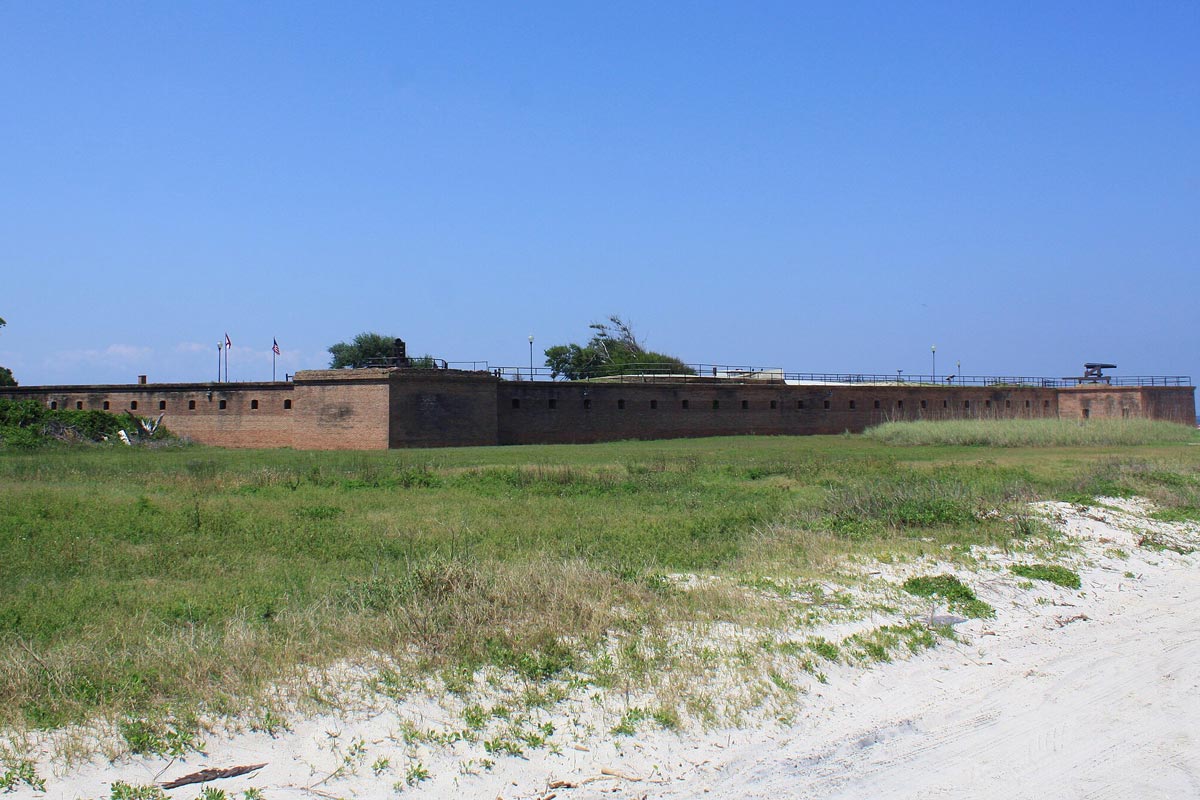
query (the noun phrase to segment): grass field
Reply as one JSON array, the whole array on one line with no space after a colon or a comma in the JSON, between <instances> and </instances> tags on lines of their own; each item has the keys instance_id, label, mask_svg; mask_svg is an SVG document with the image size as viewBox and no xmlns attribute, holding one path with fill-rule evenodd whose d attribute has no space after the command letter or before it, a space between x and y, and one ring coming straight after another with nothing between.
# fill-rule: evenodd
<instances>
[{"instance_id":1,"label":"grass field","mask_svg":"<svg viewBox=\"0 0 1200 800\"><path fill-rule=\"evenodd\" d=\"M1112 420L1018 419L921 421L888 423L869 429L865 435L874 440L895 445L952 445L1006 447L1044 447L1138 445L1152 443L1185 442L1194 440L1195 432L1193 428L1168 422L1133 418Z\"/></svg>"},{"instance_id":2,"label":"grass field","mask_svg":"<svg viewBox=\"0 0 1200 800\"><path fill-rule=\"evenodd\" d=\"M720 575L751 586L824 575L849 556L897 559L1019 541L1033 522L1005 515L1031 499L1143 494L1186 517L1200 507L1200 448L1185 440L1158 444L987 448L952 445L895 445L864 436L737 438L588 445L393 451L372 453L95 448L0 453L0 728L53 727L98 717L115 719L203 708L218 715L243 713L270 683L346 659L382 657L408 671L394 677L399 683L431 673L461 676L490 663L533 680L587 665L594 680L613 680L612 670L652 670L650 663L597 666L602 643L643 641L670 624L769 620L771 610L730 592L681 592L672 583L677 574Z\"/></svg>"}]
</instances>

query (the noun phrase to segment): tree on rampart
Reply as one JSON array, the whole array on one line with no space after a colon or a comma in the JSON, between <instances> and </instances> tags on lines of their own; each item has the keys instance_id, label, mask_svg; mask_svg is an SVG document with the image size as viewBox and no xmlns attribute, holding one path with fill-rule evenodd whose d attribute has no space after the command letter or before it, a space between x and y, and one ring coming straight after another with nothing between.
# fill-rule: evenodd
<instances>
[{"instance_id":1,"label":"tree on rampart","mask_svg":"<svg viewBox=\"0 0 1200 800\"><path fill-rule=\"evenodd\" d=\"M0 386L16 386L18 385L10 369L0 366ZM2 328L6 325L6 321L2 318L0 318L0 328Z\"/></svg>"},{"instance_id":2,"label":"tree on rampart","mask_svg":"<svg viewBox=\"0 0 1200 800\"><path fill-rule=\"evenodd\" d=\"M387 336L372 332L364 332L355 336L350 343L340 342L328 347L331 356L330 369L355 368L363 368L373 364L378 365L384 362L391 363L395 357L395 342L397 337ZM436 360L428 354L420 357L410 357L407 365L411 368L436 368Z\"/></svg>"},{"instance_id":3,"label":"tree on rampart","mask_svg":"<svg viewBox=\"0 0 1200 800\"><path fill-rule=\"evenodd\" d=\"M554 377L562 377L572 380L631 372L646 373L694 374L694 370L675 357L645 349L637 338L629 323L612 314L606 322L594 323L588 327L595 332L585 346L574 343L553 346L545 350L546 366L550 368Z\"/></svg>"}]
</instances>

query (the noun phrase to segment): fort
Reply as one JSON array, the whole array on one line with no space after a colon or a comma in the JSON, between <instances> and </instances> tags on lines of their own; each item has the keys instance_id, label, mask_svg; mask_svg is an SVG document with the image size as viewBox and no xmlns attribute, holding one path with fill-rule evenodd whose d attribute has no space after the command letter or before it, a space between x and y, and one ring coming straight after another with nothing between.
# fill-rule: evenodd
<instances>
[{"instance_id":1,"label":"fort","mask_svg":"<svg viewBox=\"0 0 1200 800\"><path fill-rule=\"evenodd\" d=\"M789 374L776 370L698 370L696 375L626 374L587 380L534 380L537 370L375 368L299 371L292 380L272 382L148 383L141 377L138 384L5 387L0 397L37 400L52 408L98 409L147 417L164 416L164 424L175 433L204 444L244 448L357 449L589 442L728 435L795 435L857 432L889 420L984 418L1148 418L1196 426L1195 390L1187 376L1119 378L1087 373L1081 378L954 378Z\"/></svg>"}]
</instances>

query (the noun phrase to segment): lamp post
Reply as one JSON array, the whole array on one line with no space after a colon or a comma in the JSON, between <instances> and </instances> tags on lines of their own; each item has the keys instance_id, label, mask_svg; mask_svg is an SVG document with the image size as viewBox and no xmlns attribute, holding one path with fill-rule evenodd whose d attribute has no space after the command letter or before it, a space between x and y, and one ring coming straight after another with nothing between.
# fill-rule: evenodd
<instances>
[{"instance_id":1,"label":"lamp post","mask_svg":"<svg viewBox=\"0 0 1200 800\"><path fill-rule=\"evenodd\" d=\"M217 382L221 382L222 350L223 352L223 342L218 342L218 365Z\"/></svg>"},{"instance_id":2,"label":"lamp post","mask_svg":"<svg viewBox=\"0 0 1200 800\"><path fill-rule=\"evenodd\" d=\"M935 385L937 380L936 369L936 345L931 345L932 371L933 382Z\"/></svg>"},{"instance_id":3,"label":"lamp post","mask_svg":"<svg viewBox=\"0 0 1200 800\"><path fill-rule=\"evenodd\" d=\"M529 347L530 357L529 355L530 363L530 380L534 380L533 363L533 353L534 335L530 334L528 337Z\"/></svg>"},{"instance_id":4,"label":"lamp post","mask_svg":"<svg viewBox=\"0 0 1200 800\"><path fill-rule=\"evenodd\" d=\"M898 369L896 370L897 374L897 382L898 384L902 382L901 376L902 370L903 369Z\"/></svg>"},{"instance_id":5,"label":"lamp post","mask_svg":"<svg viewBox=\"0 0 1200 800\"><path fill-rule=\"evenodd\" d=\"M961 360L956 360L956 374L958 375L960 384L962 383Z\"/></svg>"}]
</instances>

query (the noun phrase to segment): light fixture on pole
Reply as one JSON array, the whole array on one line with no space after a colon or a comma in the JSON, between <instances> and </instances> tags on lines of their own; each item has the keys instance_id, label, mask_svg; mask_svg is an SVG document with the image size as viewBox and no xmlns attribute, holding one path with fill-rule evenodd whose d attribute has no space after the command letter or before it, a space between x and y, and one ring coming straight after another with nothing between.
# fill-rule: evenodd
<instances>
[{"instance_id":1,"label":"light fixture on pole","mask_svg":"<svg viewBox=\"0 0 1200 800\"><path fill-rule=\"evenodd\" d=\"M962 381L961 360L956 360L956 373L959 377L960 385Z\"/></svg>"},{"instance_id":2,"label":"light fixture on pole","mask_svg":"<svg viewBox=\"0 0 1200 800\"><path fill-rule=\"evenodd\" d=\"M931 345L932 369L932 373L933 381L936 385L937 378L936 367L936 345Z\"/></svg>"},{"instance_id":3,"label":"light fixture on pole","mask_svg":"<svg viewBox=\"0 0 1200 800\"><path fill-rule=\"evenodd\" d=\"M533 358L533 353L534 335L530 334L528 337L529 347L530 357L529 355L530 369L530 380L533 380L534 375Z\"/></svg>"},{"instance_id":4,"label":"light fixture on pole","mask_svg":"<svg viewBox=\"0 0 1200 800\"><path fill-rule=\"evenodd\" d=\"M218 365L217 382L221 382L222 353L223 349L223 342L218 342Z\"/></svg>"}]
</instances>

